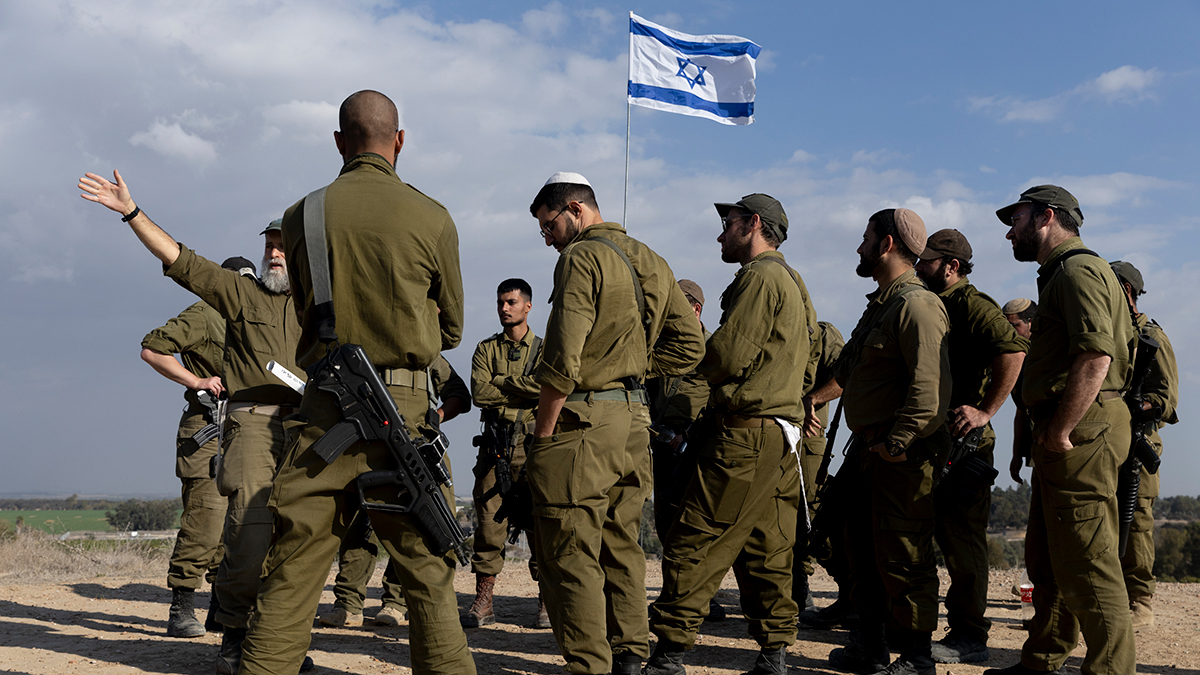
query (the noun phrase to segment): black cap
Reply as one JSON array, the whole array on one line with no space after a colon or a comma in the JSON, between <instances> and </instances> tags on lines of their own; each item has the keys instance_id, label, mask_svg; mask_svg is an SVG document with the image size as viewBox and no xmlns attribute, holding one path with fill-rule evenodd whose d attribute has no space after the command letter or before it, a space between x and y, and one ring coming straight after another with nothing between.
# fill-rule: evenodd
<instances>
[{"instance_id":1,"label":"black cap","mask_svg":"<svg viewBox=\"0 0 1200 675\"><path fill-rule=\"evenodd\" d=\"M256 275L257 271L253 262L243 257L230 257L223 262L221 266L225 269L239 272L243 269L248 268Z\"/></svg>"}]
</instances>

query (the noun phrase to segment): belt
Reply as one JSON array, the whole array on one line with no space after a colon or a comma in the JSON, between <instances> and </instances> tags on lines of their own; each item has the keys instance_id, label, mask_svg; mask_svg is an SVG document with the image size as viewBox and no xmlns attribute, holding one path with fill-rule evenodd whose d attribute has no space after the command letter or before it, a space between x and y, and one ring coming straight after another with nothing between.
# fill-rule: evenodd
<instances>
[{"instance_id":1,"label":"belt","mask_svg":"<svg viewBox=\"0 0 1200 675\"><path fill-rule=\"evenodd\" d=\"M728 428L760 428L772 425L777 425L777 423L772 417L766 417L735 415L727 415L717 414L713 416L719 424Z\"/></svg>"},{"instance_id":2,"label":"belt","mask_svg":"<svg viewBox=\"0 0 1200 675\"><path fill-rule=\"evenodd\" d=\"M1028 408L1027 414L1033 420L1038 420L1047 419L1053 416L1060 402L1059 400L1043 401ZM1104 401L1116 399L1122 397L1122 392L1115 390L1106 390L1099 392L1098 399Z\"/></svg>"},{"instance_id":3,"label":"belt","mask_svg":"<svg viewBox=\"0 0 1200 675\"><path fill-rule=\"evenodd\" d=\"M247 402L227 403L227 412L230 413L234 412L245 411L258 415L273 417L283 417L294 413L296 409L294 406L270 405Z\"/></svg>"},{"instance_id":4,"label":"belt","mask_svg":"<svg viewBox=\"0 0 1200 675\"><path fill-rule=\"evenodd\" d=\"M632 403L640 403L648 406L648 398L645 389L630 390L626 389L611 389L613 390L573 392L566 397L566 401L622 401Z\"/></svg>"},{"instance_id":5,"label":"belt","mask_svg":"<svg viewBox=\"0 0 1200 675\"><path fill-rule=\"evenodd\" d=\"M396 386L404 386L416 389L427 389L427 373L423 370L412 370L405 368L396 368L392 369L382 368L377 371L385 385Z\"/></svg>"}]
</instances>

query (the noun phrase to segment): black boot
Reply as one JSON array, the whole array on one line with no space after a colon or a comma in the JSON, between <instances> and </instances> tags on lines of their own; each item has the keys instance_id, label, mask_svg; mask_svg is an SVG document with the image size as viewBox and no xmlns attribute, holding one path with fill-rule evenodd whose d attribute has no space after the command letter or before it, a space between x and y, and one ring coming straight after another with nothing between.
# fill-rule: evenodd
<instances>
[{"instance_id":1,"label":"black boot","mask_svg":"<svg viewBox=\"0 0 1200 675\"><path fill-rule=\"evenodd\" d=\"M210 590L210 602L206 618L204 623L204 627L208 632L217 633L223 632L224 627L216 618L220 605L215 590Z\"/></svg>"},{"instance_id":2,"label":"black boot","mask_svg":"<svg viewBox=\"0 0 1200 675\"><path fill-rule=\"evenodd\" d=\"M835 649L829 654L829 663L833 668L841 671L866 675L879 672L887 667L891 659L883 634L882 626L864 633L860 630L852 631L847 647Z\"/></svg>"},{"instance_id":3,"label":"black boot","mask_svg":"<svg viewBox=\"0 0 1200 675\"><path fill-rule=\"evenodd\" d=\"M811 609L815 609L815 605L810 588L808 575L801 572L795 575L793 579L792 597L799 607L799 612L804 612Z\"/></svg>"},{"instance_id":4,"label":"black boot","mask_svg":"<svg viewBox=\"0 0 1200 675\"><path fill-rule=\"evenodd\" d=\"M835 628L845 628L850 629L858 625L859 617L847 595L839 595L838 599L828 607L818 608L802 609L798 619L801 624L808 628L823 630L829 630Z\"/></svg>"},{"instance_id":5,"label":"black boot","mask_svg":"<svg viewBox=\"0 0 1200 675\"><path fill-rule=\"evenodd\" d=\"M745 675L786 675L786 647L779 647L775 648L763 647L758 656L752 669L742 674Z\"/></svg>"},{"instance_id":6,"label":"black boot","mask_svg":"<svg viewBox=\"0 0 1200 675\"><path fill-rule=\"evenodd\" d=\"M167 627L167 635L171 637L194 638L202 636L206 633L205 626L194 617L194 590L187 588L174 588L173 592L172 601L169 612L169 619Z\"/></svg>"},{"instance_id":7,"label":"black boot","mask_svg":"<svg viewBox=\"0 0 1200 675\"><path fill-rule=\"evenodd\" d=\"M899 643L900 654L896 661L889 665L885 671L890 675L936 675L935 663L931 655L932 633L894 626L892 632Z\"/></svg>"},{"instance_id":8,"label":"black boot","mask_svg":"<svg viewBox=\"0 0 1200 675\"><path fill-rule=\"evenodd\" d=\"M215 665L215 672L219 675L236 675L240 666L242 654L242 645L247 633L247 629L226 627L222 637L222 641Z\"/></svg>"},{"instance_id":9,"label":"black boot","mask_svg":"<svg viewBox=\"0 0 1200 675\"><path fill-rule=\"evenodd\" d=\"M642 675L686 675L686 670L682 664L684 653L683 645L664 641L659 641L652 656L648 660L642 671Z\"/></svg>"},{"instance_id":10,"label":"black boot","mask_svg":"<svg viewBox=\"0 0 1200 675\"><path fill-rule=\"evenodd\" d=\"M640 656L627 652L612 654L612 666L611 675L639 675L641 667L642 660Z\"/></svg>"}]
</instances>

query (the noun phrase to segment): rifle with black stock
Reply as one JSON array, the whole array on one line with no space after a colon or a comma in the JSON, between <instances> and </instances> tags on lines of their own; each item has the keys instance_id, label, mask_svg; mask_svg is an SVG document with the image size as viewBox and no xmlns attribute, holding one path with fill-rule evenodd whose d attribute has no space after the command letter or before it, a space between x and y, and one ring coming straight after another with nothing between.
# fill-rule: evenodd
<instances>
[{"instance_id":1,"label":"rifle with black stock","mask_svg":"<svg viewBox=\"0 0 1200 675\"><path fill-rule=\"evenodd\" d=\"M941 467L935 482L934 493L935 498L941 500L965 500L992 486L1000 472L981 458L976 452L981 441L984 427L971 428L963 437L954 438L946 460Z\"/></svg>"},{"instance_id":2,"label":"rifle with black stock","mask_svg":"<svg viewBox=\"0 0 1200 675\"><path fill-rule=\"evenodd\" d=\"M198 448L202 447L215 438L221 438L226 415L227 393L222 391L220 395L214 395L206 390L199 390L197 394L197 399L200 405L206 409L206 413L209 423L193 434L191 438ZM219 471L222 457L221 449L218 445L218 451L212 458L210 462L210 477L215 479Z\"/></svg>"},{"instance_id":3,"label":"rifle with black stock","mask_svg":"<svg viewBox=\"0 0 1200 675\"><path fill-rule=\"evenodd\" d=\"M1137 507L1142 468L1152 474L1157 473L1161 461L1148 438L1157 428L1161 421L1162 409L1158 406L1144 407L1147 400L1143 391L1146 379L1160 348L1159 343L1148 335L1140 332L1131 385L1123 398L1131 414L1132 436L1128 457L1119 470L1118 494L1119 524L1119 556L1123 557L1126 552L1130 529Z\"/></svg>"},{"instance_id":4,"label":"rifle with black stock","mask_svg":"<svg viewBox=\"0 0 1200 675\"><path fill-rule=\"evenodd\" d=\"M502 418L497 408L482 410L482 433L472 438L472 445L484 451L488 463L478 465L475 470L477 480L491 468L495 467L496 480L495 485L482 495L485 502L498 494L503 500L510 492L513 486L514 478L511 468L516 430L515 423Z\"/></svg>"},{"instance_id":5,"label":"rifle with black stock","mask_svg":"<svg viewBox=\"0 0 1200 675\"><path fill-rule=\"evenodd\" d=\"M844 524L848 511L848 504L861 476L860 457L868 446L867 441L853 433L843 449L843 461L835 474L820 485L817 490L816 501L819 505L810 525L808 540L810 552L818 561L828 558L829 551L820 548L828 546L829 538ZM827 442L827 449L823 464L827 472L836 427L831 427L831 433Z\"/></svg>"}]
</instances>

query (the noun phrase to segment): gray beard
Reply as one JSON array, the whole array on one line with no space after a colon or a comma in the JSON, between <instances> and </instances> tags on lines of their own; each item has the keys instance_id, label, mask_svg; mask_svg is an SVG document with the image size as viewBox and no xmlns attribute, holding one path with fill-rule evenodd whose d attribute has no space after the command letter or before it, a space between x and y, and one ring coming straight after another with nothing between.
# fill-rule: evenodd
<instances>
[{"instance_id":1,"label":"gray beard","mask_svg":"<svg viewBox=\"0 0 1200 675\"><path fill-rule=\"evenodd\" d=\"M289 292L290 288L288 276L286 268L281 268L277 271L269 266L269 259L264 259L263 264L264 272L260 280L263 285L272 293L281 294Z\"/></svg>"}]
</instances>

